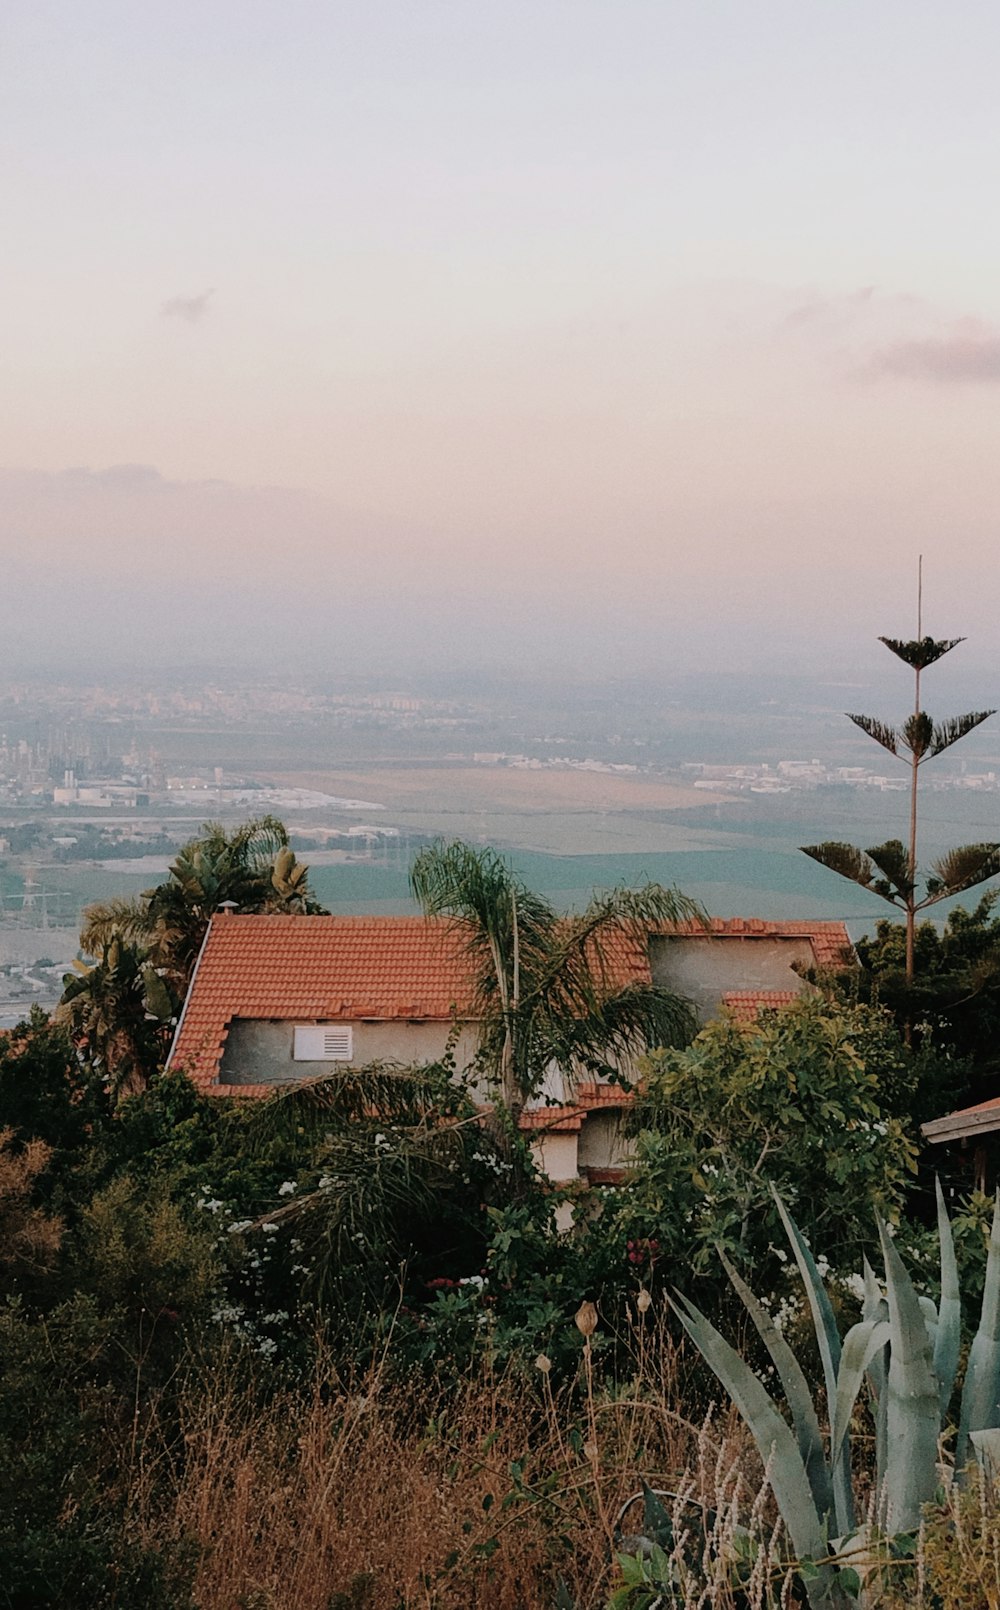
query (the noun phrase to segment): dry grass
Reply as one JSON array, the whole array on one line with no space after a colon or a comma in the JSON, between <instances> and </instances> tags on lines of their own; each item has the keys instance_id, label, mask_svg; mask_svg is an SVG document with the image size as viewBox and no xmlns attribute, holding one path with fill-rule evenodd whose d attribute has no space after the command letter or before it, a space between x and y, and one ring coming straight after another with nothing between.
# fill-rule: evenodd
<instances>
[{"instance_id":1,"label":"dry grass","mask_svg":"<svg viewBox=\"0 0 1000 1610\"><path fill-rule=\"evenodd\" d=\"M625 1507L643 1477L662 1490L688 1561L688 1605L724 1608L733 1602L728 1588L736 1523L749 1520L763 1539L756 1580L743 1604L759 1607L780 1601L780 1537L762 1492L762 1476L734 1415L694 1425L680 1413L677 1358L667 1341L652 1343L633 1386L612 1400L597 1394L571 1410L568 1395L552 1396L545 1374L530 1382L486 1373L447 1394L419 1386L389 1385L379 1367L351 1384L320 1370L310 1390L277 1397L262 1409L220 1369L186 1392L180 1439L136 1475L132 1517L149 1545L193 1538L202 1553L194 1593L199 1610L348 1610L423 1607L427 1610L552 1610L559 1576L564 1577L580 1610L604 1606L614 1588L614 1523L627 1533L641 1523L641 1504ZM700 1544L702 1515L709 1515L709 1546Z\"/></svg>"},{"instance_id":2,"label":"dry grass","mask_svg":"<svg viewBox=\"0 0 1000 1610\"><path fill-rule=\"evenodd\" d=\"M32 1205L32 1193L39 1176L45 1171L51 1157L51 1148L39 1140L29 1140L25 1146L16 1145L14 1129L0 1129L0 1264L38 1273L50 1269L57 1258L63 1235L63 1224L60 1218L46 1215L42 1210Z\"/></svg>"},{"instance_id":3,"label":"dry grass","mask_svg":"<svg viewBox=\"0 0 1000 1610\"><path fill-rule=\"evenodd\" d=\"M635 1321L632 1376L609 1391L591 1382L588 1351L582 1347L578 1379L555 1393L543 1358L527 1380L517 1372L483 1372L451 1389L391 1378L380 1362L350 1381L321 1365L309 1385L263 1398L224 1357L193 1361L180 1394L181 1423L169 1437L152 1431L122 1458L131 1473L130 1535L149 1548L194 1543L198 1557L193 1603L203 1610L554 1610L560 1577L578 1610L605 1610L621 1580L616 1553L633 1553L643 1524L642 1479L656 1489L673 1525L673 1610L787 1610L802 1603L764 1471L734 1409L711 1410L696 1423L684 1412L691 1394L685 1359L662 1329ZM884 1559L867 1579L867 1610L1000 1610L1000 1498L993 1482L979 1480L928 1511L915 1561Z\"/></svg>"}]
</instances>

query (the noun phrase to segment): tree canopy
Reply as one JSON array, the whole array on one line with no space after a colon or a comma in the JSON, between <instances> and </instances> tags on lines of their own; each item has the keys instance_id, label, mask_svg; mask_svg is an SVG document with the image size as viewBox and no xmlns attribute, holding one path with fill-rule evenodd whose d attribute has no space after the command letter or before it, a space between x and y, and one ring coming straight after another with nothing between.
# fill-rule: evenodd
<instances>
[{"instance_id":1,"label":"tree canopy","mask_svg":"<svg viewBox=\"0 0 1000 1610\"><path fill-rule=\"evenodd\" d=\"M620 984L614 964L623 942L646 946L651 925L704 920L700 906L678 890L650 883L638 889L619 888L596 897L581 914L559 914L547 899L531 890L496 851L459 842L438 842L419 853L410 872L413 891L428 915L448 916L466 932L481 1031L480 1063L512 1112L540 1090L548 1070L555 1065L570 1086L578 1071L620 1079L630 1059L652 1046L683 1046L694 1032L695 1020L690 1004L671 992L647 983Z\"/></svg>"}]
</instances>

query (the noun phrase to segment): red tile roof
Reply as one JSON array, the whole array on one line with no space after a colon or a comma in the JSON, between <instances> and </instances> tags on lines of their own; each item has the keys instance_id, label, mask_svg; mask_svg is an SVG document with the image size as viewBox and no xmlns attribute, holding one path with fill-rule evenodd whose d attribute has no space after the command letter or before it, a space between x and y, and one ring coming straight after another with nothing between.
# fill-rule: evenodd
<instances>
[{"instance_id":1,"label":"red tile roof","mask_svg":"<svg viewBox=\"0 0 1000 1610\"><path fill-rule=\"evenodd\" d=\"M298 1022L352 1020L448 1020L469 1013L471 988L461 935L450 923L415 917L383 918L230 914L213 919L192 981L168 1065L183 1068L200 1084L209 1085L217 1075L229 1024L233 1018L292 1020Z\"/></svg>"},{"instance_id":2,"label":"red tile roof","mask_svg":"<svg viewBox=\"0 0 1000 1610\"><path fill-rule=\"evenodd\" d=\"M849 961L852 948L844 923L836 921L809 921L795 920L769 921L763 918L711 918L706 930L693 921L660 931L673 935L697 938L709 935L717 937L750 939L776 937L805 939L810 943L817 967L843 966Z\"/></svg>"},{"instance_id":3,"label":"red tile roof","mask_svg":"<svg viewBox=\"0 0 1000 1610\"><path fill-rule=\"evenodd\" d=\"M590 1186L619 1186L627 1181L629 1173L628 1168L622 1165L601 1167L590 1165L583 1165L582 1173Z\"/></svg>"},{"instance_id":4,"label":"red tile roof","mask_svg":"<svg viewBox=\"0 0 1000 1610\"><path fill-rule=\"evenodd\" d=\"M574 1133L581 1129L585 1114L579 1106L549 1106L523 1109L518 1120L519 1129L526 1132L541 1131L545 1133Z\"/></svg>"},{"instance_id":5,"label":"red tile roof","mask_svg":"<svg viewBox=\"0 0 1000 1610\"><path fill-rule=\"evenodd\" d=\"M246 915L229 913L213 918L190 987L167 1065L183 1068L201 1085L221 1094L235 1088L216 1084L229 1024L235 1018L304 1022L374 1020L447 1021L471 1015L473 993L462 930L444 918ZM851 949L843 924L712 918L706 930L695 922L657 930L664 935L750 940L777 936L809 940L818 967L845 961ZM613 989L651 980L648 952L640 940L622 931L606 946L605 985Z\"/></svg>"},{"instance_id":6,"label":"red tile roof","mask_svg":"<svg viewBox=\"0 0 1000 1610\"><path fill-rule=\"evenodd\" d=\"M519 1127L524 1131L542 1130L548 1133L566 1133L579 1131L588 1113L596 1111L619 1111L633 1104L635 1099L633 1092L618 1085L592 1082L579 1082L576 1087L574 1101L567 1104L523 1108L519 1118Z\"/></svg>"},{"instance_id":7,"label":"red tile roof","mask_svg":"<svg viewBox=\"0 0 1000 1610\"><path fill-rule=\"evenodd\" d=\"M634 1092L617 1084L581 1082L576 1085L576 1103L586 1111L620 1109L634 1104Z\"/></svg>"},{"instance_id":8,"label":"red tile roof","mask_svg":"<svg viewBox=\"0 0 1000 1610\"><path fill-rule=\"evenodd\" d=\"M723 992L722 1004L740 1025L756 1023L759 1010L777 1010L788 1005L798 998L800 992L789 990L748 990Z\"/></svg>"}]
</instances>

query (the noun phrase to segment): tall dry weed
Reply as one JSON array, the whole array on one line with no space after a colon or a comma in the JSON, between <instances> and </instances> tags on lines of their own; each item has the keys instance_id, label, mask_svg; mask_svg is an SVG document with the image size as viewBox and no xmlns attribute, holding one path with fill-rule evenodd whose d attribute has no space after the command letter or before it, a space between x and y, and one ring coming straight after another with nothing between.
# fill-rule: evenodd
<instances>
[{"instance_id":1,"label":"tall dry weed","mask_svg":"<svg viewBox=\"0 0 1000 1610\"><path fill-rule=\"evenodd\" d=\"M309 1387L263 1398L224 1367L191 1375L182 1391L179 1430L156 1451L150 1438L133 1489L133 1517L146 1543L193 1541L201 1556L193 1594L199 1610L411 1610L551 1610L561 1575L580 1610L606 1605L616 1578L614 1546L642 1515L631 1502L645 1478L673 1510L689 1606L727 1606L737 1524L752 1520L763 1539L751 1604L763 1608L778 1572L776 1533L752 1450L733 1413L692 1423L683 1412L677 1354L665 1336L650 1335L635 1377L615 1394L586 1389L586 1379L553 1392L547 1371L498 1373L487 1368L457 1387L399 1383L378 1364L351 1381L321 1367Z\"/></svg>"}]
</instances>

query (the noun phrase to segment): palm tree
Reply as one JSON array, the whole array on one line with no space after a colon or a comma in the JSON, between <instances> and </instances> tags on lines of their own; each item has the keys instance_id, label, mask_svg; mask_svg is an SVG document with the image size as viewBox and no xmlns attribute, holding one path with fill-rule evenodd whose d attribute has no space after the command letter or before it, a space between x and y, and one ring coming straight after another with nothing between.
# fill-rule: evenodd
<instances>
[{"instance_id":1,"label":"palm tree","mask_svg":"<svg viewBox=\"0 0 1000 1610\"><path fill-rule=\"evenodd\" d=\"M318 1178L316 1186L265 1215L266 1222L287 1224L306 1248L312 1295L320 1300L339 1284L349 1283L356 1297L365 1288L376 1302L384 1300L386 1279L397 1283L402 1270L431 1257L438 1265L462 1244L483 1258L482 1196L504 1176L504 1166L483 1129L482 1116L464 1082L457 1079L450 1054L439 1063L410 1067L379 1063L357 1069L348 1067L273 1094L269 1100L255 1105L249 1119L251 1136L262 1149L284 1139L310 1156Z\"/></svg>"},{"instance_id":2,"label":"palm tree","mask_svg":"<svg viewBox=\"0 0 1000 1610\"><path fill-rule=\"evenodd\" d=\"M474 989L473 1008L480 1024L479 1063L497 1086L503 1104L516 1117L523 1103L537 1093L553 1064L571 1084L579 1069L618 1080L628 1059L653 1046L682 1046L690 1041L696 1026L691 1004L652 983L620 984L615 964L627 946L646 946L651 926L706 920L698 904L674 888L650 884L636 890L620 888L595 898L582 914L563 916L517 877L507 862L492 849L440 841L418 853L409 876L414 894L428 915L449 917L465 936Z\"/></svg>"},{"instance_id":3,"label":"palm tree","mask_svg":"<svg viewBox=\"0 0 1000 1610\"><path fill-rule=\"evenodd\" d=\"M228 832L219 822L205 823L201 835L180 848L163 883L132 900L116 899L86 908L80 946L86 955L99 956L114 935L145 948L161 977L165 978L180 999L183 995L211 917L221 904L231 901L240 911L320 914L325 910L314 901L308 884L308 868L296 860L283 823L269 815L249 820Z\"/></svg>"},{"instance_id":4,"label":"palm tree","mask_svg":"<svg viewBox=\"0 0 1000 1610\"><path fill-rule=\"evenodd\" d=\"M65 1024L89 1063L100 1072L114 1100L143 1090L166 1049L174 1002L143 948L114 931L102 946L99 959L92 967L75 961L75 971L64 976L62 996L53 1016L55 1021Z\"/></svg>"}]
</instances>

